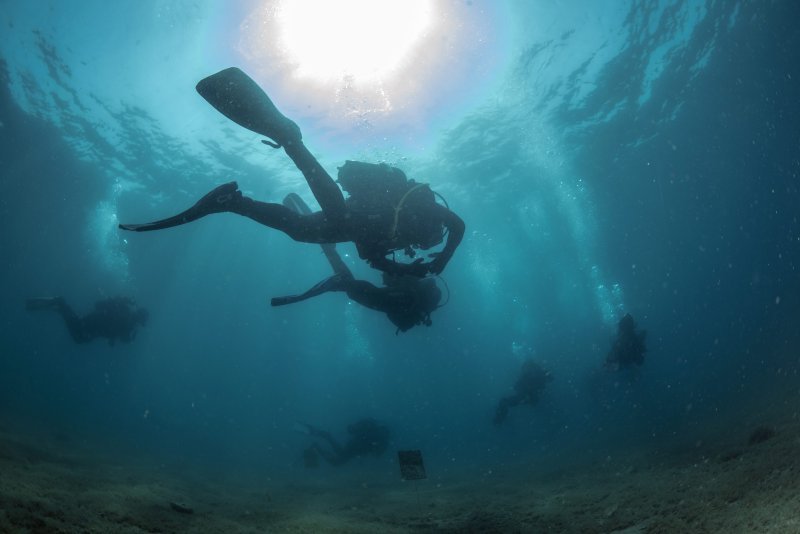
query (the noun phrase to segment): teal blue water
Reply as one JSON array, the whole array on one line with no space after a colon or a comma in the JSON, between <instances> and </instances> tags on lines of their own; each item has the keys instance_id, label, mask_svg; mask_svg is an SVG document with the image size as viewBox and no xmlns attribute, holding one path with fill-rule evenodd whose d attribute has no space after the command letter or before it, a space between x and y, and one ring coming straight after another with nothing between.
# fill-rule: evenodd
<instances>
[{"instance_id":1,"label":"teal blue water","mask_svg":"<svg viewBox=\"0 0 800 534\"><path fill-rule=\"evenodd\" d=\"M393 431L390 452L341 468L376 470L399 478L395 449L421 449L431 478L510 470L518 464L564 465L625 450L690 443L722 413L734 413L769 388L776 369L796 369L796 346L791 344L798 311L800 124L798 10L792 1L596 1L441 2L450 23L413 64L420 66L376 101L377 89L348 93L345 80L323 88L307 86L251 39L257 2L0 2L0 311L0 413L5 420L125 454L288 480L305 476L300 454L310 441L294 430L295 422L314 423L344 438L347 424L365 415L384 421ZM286 155L221 117L193 89L199 79L233 64L252 74L303 130L306 144L332 174L347 158L387 162L432 185L467 223L466 237L443 274L450 302L432 315L433 324L399 335L385 317L333 293L286 308L270 308L269 297L300 292L330 273L318 246L299 243L236 215L222 214L160 233L122 234L116 223L146 221L181 211L214 186L233 179L254 198L277 201L291 191L314 200ZM63 295L81 312L101 297L128 294L150 310L150 322L130 345L73 344L56 314L31 314L22 305L28 296ZM532 357L553 374L537 406L516 407L503 427L491 425L496 401L510 393L522 361ZM648 333L645 364L635 372L613 372L602 367L618 320L629 312ZM356 275L379 282L347 244L339 248Z\"/></svg>"}]
</instances>

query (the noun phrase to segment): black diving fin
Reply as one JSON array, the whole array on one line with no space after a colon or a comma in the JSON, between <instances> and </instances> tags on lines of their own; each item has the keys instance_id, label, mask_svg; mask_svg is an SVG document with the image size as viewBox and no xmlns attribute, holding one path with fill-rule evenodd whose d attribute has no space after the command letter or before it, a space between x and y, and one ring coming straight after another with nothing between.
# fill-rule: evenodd
<instances>
[{"instance_id":1,"label":"black diving fin","mask_svg":"<svg viewBox=\"0 0 800 534\"><path fill-rule=\"evenodd\" d=\"M266 143L277 147L301 141L302 137L299 127L279 111L267 95L252 78L236 67L230 67L203 79L197 84L196 89L200 95L222 114L234 122L247 129L273 140L278 144Z\"/></svg>"},{"instance_id":2,"label":"black diving fin","mask_svg":"<svg viewBox=\"0 0 800 534\"><path fill-rule=\"evenodd\" d=\"M219 186L208 193L187 210L168 218L141 224L118 224L119 229L139 232L159 230L185 224L213 213L228 211L231 205L241 199L241 193L238 189L238 184L234 181Z\"/></svg>"},{"instance_id":3,"label":"black diving fin","mask_svg":"<svg viewBox=\"0 0 800 534\"><path fill-rule=\"evenodd\" d=\"M279 297L273 297L270 304L274 307L297 303L331 291L344 291L346 283L353 279L343 274L337 274L323 280L304 293L299 295L295 295Z\"/></svg>"}]
</instances>

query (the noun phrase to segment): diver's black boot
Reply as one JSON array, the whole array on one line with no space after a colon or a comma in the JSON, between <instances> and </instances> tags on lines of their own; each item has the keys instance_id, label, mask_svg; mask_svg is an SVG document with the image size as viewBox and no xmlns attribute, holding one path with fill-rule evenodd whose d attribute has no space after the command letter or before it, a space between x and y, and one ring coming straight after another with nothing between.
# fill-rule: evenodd
<instances>
[{"instance_id":1,"label":"diver's black boot","mask_svg":"<svg viewBox=\"0 0 800 534\"><path fill-rule=\"evenodd\" d=\"M238 184L234 181L217 187L203 197L187 210L175 216L153 222L140 224L119 224L120 229L139 232L157 230L185 224L210 214L230 211L232 207L242 199L242 194L238 189Z\"/></svg>"}]
</instances>

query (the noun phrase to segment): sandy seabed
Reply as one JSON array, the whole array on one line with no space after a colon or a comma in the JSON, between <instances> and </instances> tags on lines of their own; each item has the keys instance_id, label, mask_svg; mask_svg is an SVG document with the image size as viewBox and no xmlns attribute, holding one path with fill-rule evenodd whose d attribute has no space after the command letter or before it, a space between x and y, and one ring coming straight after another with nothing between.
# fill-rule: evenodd
<instances>
[{"instance_id":1,"label":"sandy seabed","mask_svg":"<svg viewBox=\"0 0 800 534\"><path fill-rule=\"evenodd\" d=\"M410 482L389 487L340 486L334 483L260 487L221 485L214 480L190 479L142 467L104 463L95 457L65 454L8 432L0 433L0 532L129 533L154 532L290 532L294 533L463 532L578 532L582 533L733 532L800 532L800 422L791 417L774 425L774 437L749 445L747 434L730 435L729 443L699 444L688 449L642 456L623 464L611 462L557 473L500 480L482 478L479 482L462 481L444 485L422 480L412 492ZM191 509L191 513L172 506L171 502Z\"/></svg>"},{"instance_id":2,"label":"sandy seabed","mask_svg":"<svg viewBox=\"0 0 800 534\"><path fill-rule=\"evenodd\" d=\"M320 478L301 477L294 483L258 480L236 481L183 468L171 468L137 459L106 458L73 443L0 427L0 533L393 533L416 532L486 533L800 533L800 377L791 374L780 387L774 381L769 395L749 396L744 409L730 408L728 415L710 418L701 436L652 449L636 449L610 457L554 471L532 464L506 465L503 472L453 479L433 478L413 483L394 480L375 485L363 482L364 474L344 468L317 472ZM770 429L759 440L750 440L756 428Z\"/></svg>"}]
</instances>

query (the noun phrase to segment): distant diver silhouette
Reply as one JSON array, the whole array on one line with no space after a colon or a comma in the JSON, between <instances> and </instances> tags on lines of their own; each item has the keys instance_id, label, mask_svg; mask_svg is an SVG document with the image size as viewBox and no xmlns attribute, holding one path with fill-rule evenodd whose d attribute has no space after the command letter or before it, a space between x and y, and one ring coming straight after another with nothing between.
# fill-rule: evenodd
<instances>
[{"instance_id":1,"label":"distant diver silhouette","mask_svg":"<svg viewBox=\"0 0 800 534\"><path fill-rule=\"evenodd\" d=\"M38 310L55 310L61 315L74 342L80 344L89 342L97 338L106 338L111 346L118 339L124 343L129 343L135 338L137 327L146 325L149 315L146 309L137 307L131 298L118 296L105 299L96 302L92 311L80 318L62 297L53 297L33 298L26 300L26 308L31 311Z\"/></svg>"},{"instance_id":2,"label":"distant diver silhouette","mask_svg":"<svg viewBox=\"0 0 800 534\"><path fill-rule=\"evenodd\" d=\"M323 446L316 442L306 449L303 454L304 462L307 467L316 467L316 456L320 457L333 466L341 466L358 457L382 455L388 449L391 433L389 428L372 418L363 418L347 426L348 438L345 443L341 444L328 432L305 424L307 434L313 437L322 439L328 446Z\"/></svg>"},{"instance_id":3,"label":"distant diver silhouette","mask_svg":"<svg viewBox=\"0 0 800 534\"><path fill-rule=\"evenodd\" d=\"M547 383L553 379L551 373L543 369L539 364L530 359L523 362L519 376L514 386L514 394L503 398L499 401L495 411L495 415L493 421L495 425L501 425L506 419L509 413L510 408L525 404L534 406L538 403L539 398Z\"/></svg>"},{"instance_id":4,"label":"distant diver silhouette","mask_svg":"<svg viewBox=\"0 0 800 534\"><path fill-rule=\"evenodd\" d=\"M407 179L401 170L389 166L349 161L339 171L339 182L351 193L347 200L337 184L303 144L300 130L295 123L280 113L265 92L248 76L238 68L232 67L205 78L197 84L197 91L222 114L243 127L274 140L262 142L276 148L282 147L304 176L322 211L303 216L280 204L260 202L243 196L235 181L221 185L200 199L194 206L175 216L145 224L119 224L120 229L140 232L162 229L184 224L213 213L230 212L245 216L259 223L281 231L297 241L320 244L353 241L356 245L359 256L375 268L391 274L423 277L428 273L439 274L444 269L464 235L464 223L456 214L436 202L435 196L428 186ZM441 252L429 255L435 259L425 263L420 258L406 264L386 257L396 251L404 251L412 259L416 254L415 249L426 250L442 242L446 227L446 244Z\"/></svg>"},{"instance_id":5,"label":"distant diver silhouette","mask_svg":"<svg viewBox=\"0 0 800 534\"><path fill-rule=\"evenodd\" d=\"M618 323L617 333L612 343L612 346L607 355L605 362L606 367L613 370L618 370L642 365L644 361L644 355L647 351L645 342L647 332L644 330L637 330L635 321L630 314L626 314Z\"/></svg>"}]
</instances>

